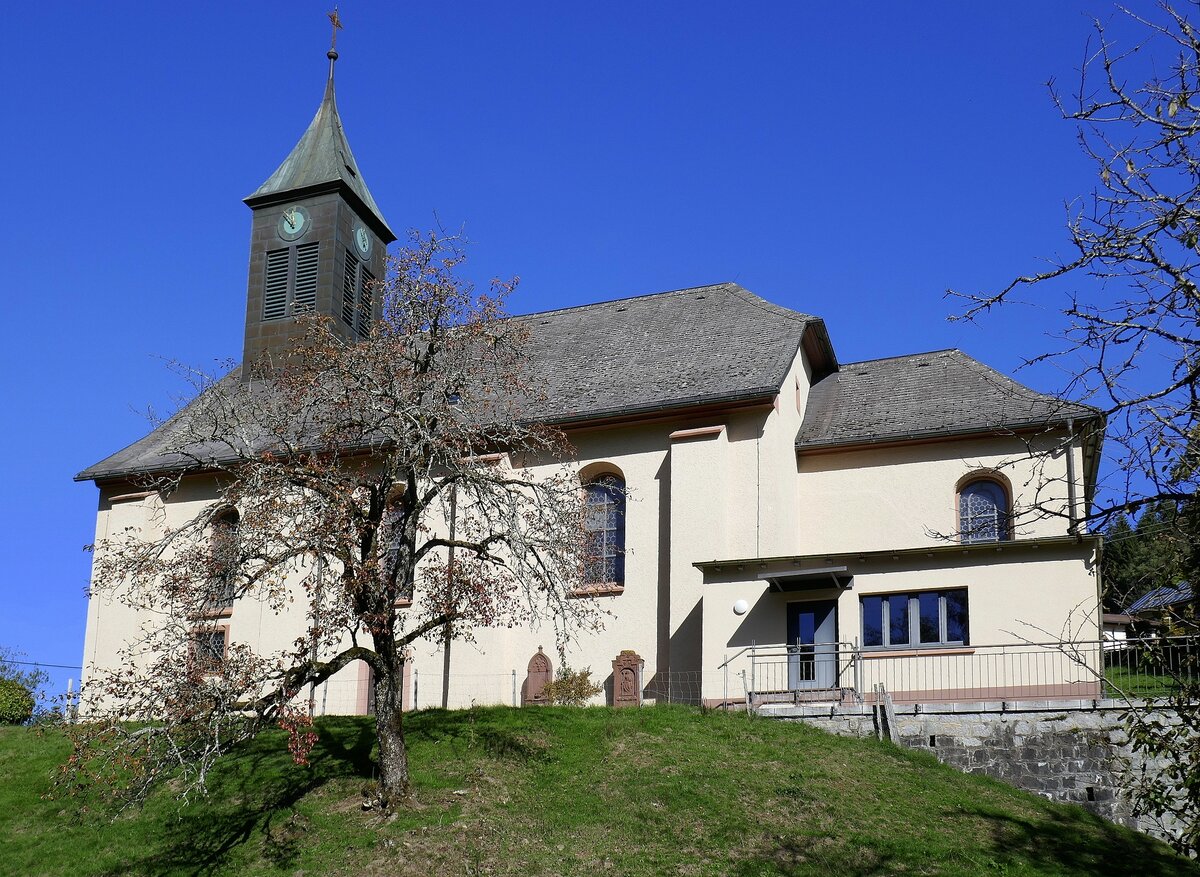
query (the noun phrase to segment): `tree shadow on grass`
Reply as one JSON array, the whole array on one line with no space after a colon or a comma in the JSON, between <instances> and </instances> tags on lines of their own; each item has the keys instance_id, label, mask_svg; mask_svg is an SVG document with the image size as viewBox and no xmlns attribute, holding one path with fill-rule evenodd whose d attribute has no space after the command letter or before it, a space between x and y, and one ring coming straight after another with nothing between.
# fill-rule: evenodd
<instances>
[{"instance_id":1,"label":"tree shadow on grass","mask_svg":"<svg viewBox=\"0 0 1200 877\"><path fill-rule=\"evenodd\" d=\"M420 739L434 742L451 741L468 749L477 748L494 758L521 761L540 760L546 755L549 745L546 735L539 732L531 719L539 717L491 708L485 711L428 709L417 713L406 719L406 737L409 741Z\"/></svg>"},{"instance_id":2,"label":"tree shadow on grass","mask_svg":"<svg viewBox=\"0 0 1200 877\"><path fill-rule=\"evenodd\" d=\"M1113 824L1080 808L1059 807L1041 812L1036 821L982 806L962 813L991 824L992 848L988 852L994 861L1001 863L1027 862L1051 872L1055 869L1065 875L1113 875L1113 877L1136 874L1142 877L1196 877L1200 872L1197 864L1175 854L1170 848L1148 836Z\"/></svg>"},{"instance_id":3,"label":"tree shadow on grass","mask_svg":"<svg viewBox=\"0 0 1200 877\"><path fill-rule=\"evenodd\" d=\"M840 877L878 877L899 873L1022 873L1057 874L1066 877L1198 877L1200 866L1173 853L1168 847L1145 835L1115 825L1079 808L1050 807L1029 818L984 805L942 812L947 824L963 823L962 856L955 852L946 862L930 862L930 853L917 842L907 848L903 844L889 843L887 850L872 849L869 844L850 850L824 836L768 835L750 857L739 860L728 873L737 877L758 877L769 874L797 877L801 875L836 874ZM991 831L991 839L971 846L969 838L982 825ZM945 868L930 872L931 865Z\"/></svg>"},{"instance_id":4,"label":"tree shadow on grass","mask_svg":"<svg viewBox=\"0 0 1200 877\"><path fill-rule=\"evenodd\" d=\"M208 798L186 806L171 801L165 789L135 817L153 826L145 843L150 852L127 860L103 873L108 877L133 874L201 876L219 874L228 864L232 853L262 832L262 856L282 869L295 863L307 821L292 808L306 795L331 780L344 777L369 779L376 773L371 754L375 741L373 726L367 721L344 720L317 723L319 738L311 754L308 767L292 763L283 734L264 734L224 756L210 780Z\"/></svg>"},{"instance_id":5,"label":"tree shadow on grass","mask_svg":"<svg viewBox=\"0 0 1200 877\"><path fill-rule=\"evenodd\" d=\"M840 877L879 877L910 871L903 863L897 863L893 858L868 849L855 850L853 861L845 855L832 852L826 838L819 836L774 837L759 854L736 863L728 873L733 877L762 877L768 873L786 877L809 877L813 875L836 875ZM916 873L926 873L917 869Z\"/></svg>"}]
</instances>

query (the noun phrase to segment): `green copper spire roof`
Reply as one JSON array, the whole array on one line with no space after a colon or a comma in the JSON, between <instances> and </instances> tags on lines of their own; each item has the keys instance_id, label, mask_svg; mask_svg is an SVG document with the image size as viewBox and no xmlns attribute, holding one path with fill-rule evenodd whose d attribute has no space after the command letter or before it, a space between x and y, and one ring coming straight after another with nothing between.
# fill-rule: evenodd
<instances>
[{"instance_id":1,"label":"green copper spire roof","mask_svg":"<svg viewBox=\"0 0 1200 877\"><path fill-rule=\"evenodd\" d=\"M251 195L243 200L251 207L287 200L292 197L328 189L341 188L369 214L367 218L376 220L381 228L377 229L387 244L396 239L366 185L348 144L336 105L333 70L338 53L330 50L330 71L323 99L311 123L289 155L267 180Z\"/></svg>"}]
</instances>

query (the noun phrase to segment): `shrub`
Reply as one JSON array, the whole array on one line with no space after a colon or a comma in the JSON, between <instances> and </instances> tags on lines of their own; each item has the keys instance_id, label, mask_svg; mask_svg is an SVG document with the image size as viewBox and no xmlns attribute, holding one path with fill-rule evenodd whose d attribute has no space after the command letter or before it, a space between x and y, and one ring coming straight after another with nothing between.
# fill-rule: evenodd
<instances>
[{"instance_id":1,"label":"shrub","mask_svg":"<svg viewBox=\"0 0 1200 877\"><path fill-rule=\"evenodd\" d=\"M582 706L593 697L603 691L603 686L592 682L589 669L574 671L564 665L559 670L554 681L547 683L545 693L548 703L573 706Z\"/></svg>"},{"instance_id":2,"label":"shrub","mask_svg":"<svg viewBox=\"0 0 1200 877\"><path fill-rule=\"evenodd\" d=\"M31 692L17 681L6 679L0 679L0 725L11 725L22 724L28 721L32 716L35 704Z\"/></svg>"}]
</instances>

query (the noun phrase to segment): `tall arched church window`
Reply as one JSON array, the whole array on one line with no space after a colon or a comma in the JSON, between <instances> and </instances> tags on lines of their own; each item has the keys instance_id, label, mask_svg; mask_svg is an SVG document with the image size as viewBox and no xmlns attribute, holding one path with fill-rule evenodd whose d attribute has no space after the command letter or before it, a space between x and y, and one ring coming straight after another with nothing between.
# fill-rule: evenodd
<instances>
[{"instance_id":1,"label":"tall arched church window","mask_svg":"<svg viewBox=\"0 0 1200 877\"><path fill-rule=\"evenodd\" d=\"M959 525L962 543L971 543L1001 541L1009 538L1009 512L1008 495L1003 485L992 479L978 479L965 484L959 491Z\"/></svg>"},{"instance_id":2,"label":"tall arched church window","mask_svg":"<svg viewBox=\"0 0 1200 877\"><path fill-rule=\"evenodd\" d=\"M585 579L588 584L624 584L625 520L625 483L621 477L612 473L599 476L586 484L586 507L585 526L587 534L587 557L585 571Z\"/></svg>"},{"instance_id":3,"label":"tall arched church window","mask_svg":"<svg viewBox=\"0 0 1200 877\"><path fill-rule=\"evenodd\" d=\"M240 520L237 510L227 509L216 515L212 520L210 540L210 578L207 598L207 609L219 612L232 607L236 591L236 579L238 564L238 529Z\"/></svg>"},{"instance_id":4,"label":"tall arched church window","mask_svg":"<svg viewBox=\"0 0 1200 877\"><path fill-rule=\"evenodd\" d=\"M380 538L380 575L385 588L394 588L395 606L406 607L411 605L413 598L413 586L411 582L403 581L398 579L400 557L403 547L404 535L402 531L404 511L398 493L388 501L384 510Z\"/></svg>"}]
</instances>

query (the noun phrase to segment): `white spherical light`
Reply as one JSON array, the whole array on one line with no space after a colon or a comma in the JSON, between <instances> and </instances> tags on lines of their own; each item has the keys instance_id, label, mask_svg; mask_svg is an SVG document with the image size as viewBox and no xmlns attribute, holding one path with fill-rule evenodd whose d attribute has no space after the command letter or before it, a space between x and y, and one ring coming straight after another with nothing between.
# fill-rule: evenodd
<instances>
[{"instance_id":1,"label":"white spherical light","mask_svg":"<svg viewBox=\"0 0 1200 877\"><path fill-rule=\"evenodd\" d=\"M733 604L733 610L736 615L740 616L745 614L748 610L749 606L746 600L740 599Z\"/></svg>"}]
</instances>

